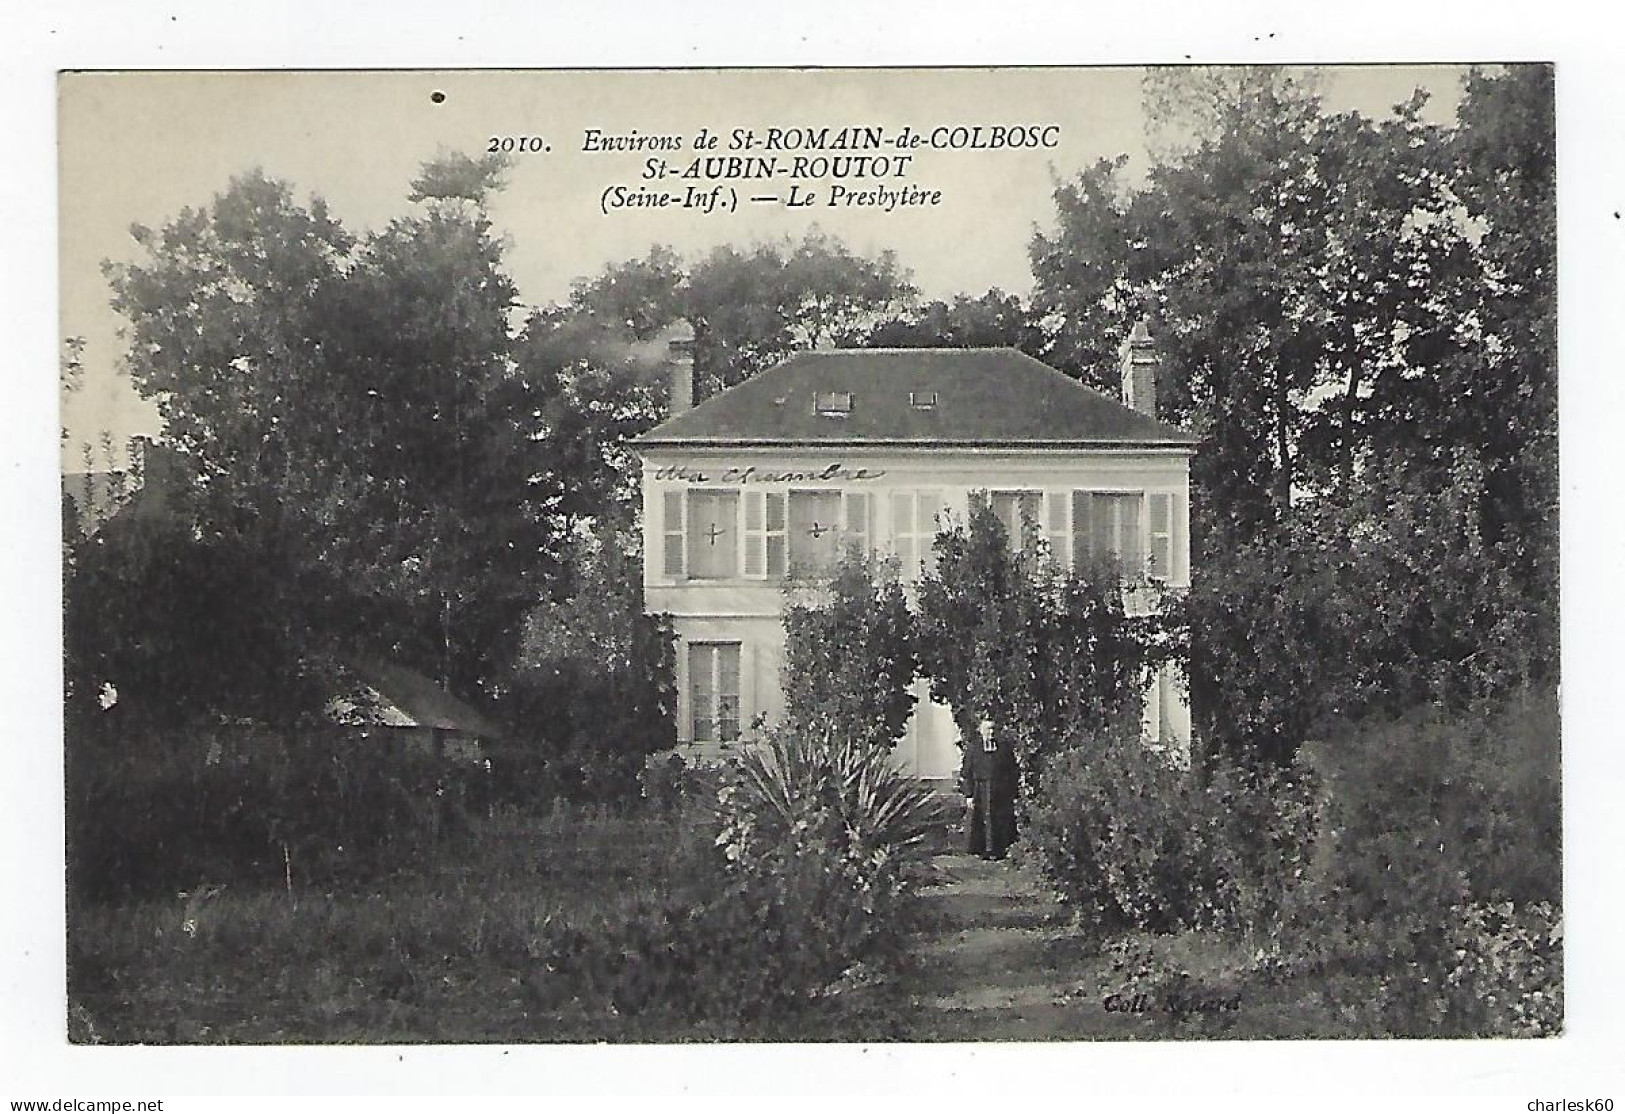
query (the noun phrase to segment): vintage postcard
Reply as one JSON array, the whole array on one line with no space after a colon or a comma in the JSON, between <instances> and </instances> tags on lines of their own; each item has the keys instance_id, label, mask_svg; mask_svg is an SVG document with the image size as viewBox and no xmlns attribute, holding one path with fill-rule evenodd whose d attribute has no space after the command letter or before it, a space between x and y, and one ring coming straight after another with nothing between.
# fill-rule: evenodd
<instances>
[{"instance_id":1,"label":"vintage postcard","mask_svg":"<svg viewBox=\"0 0 1625 1114\"><path fill-rule=\"evenodd\" d=\"M65 73L59 78L68 1039L78 1044L850 1043L1560 1037L1565 1023L1559 724L1556 79L1550 64Z\"/></svg>"}]
</instances>

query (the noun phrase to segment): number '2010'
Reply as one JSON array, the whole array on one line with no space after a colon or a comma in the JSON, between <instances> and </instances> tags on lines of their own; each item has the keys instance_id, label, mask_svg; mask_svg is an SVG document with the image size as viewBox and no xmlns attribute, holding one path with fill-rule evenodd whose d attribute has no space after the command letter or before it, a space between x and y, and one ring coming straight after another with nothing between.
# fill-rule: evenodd
<instances>
[{"instance_id":1,"label":"number '2010'","mask_svg":"<svg viewBox=\"0 0 1625 1114\"><path fill-rule=\"evenodd\" d=\"M541 152L549 149L543 136L491 136L489 140L488 153Z\"/></svg>"}]
</instances>

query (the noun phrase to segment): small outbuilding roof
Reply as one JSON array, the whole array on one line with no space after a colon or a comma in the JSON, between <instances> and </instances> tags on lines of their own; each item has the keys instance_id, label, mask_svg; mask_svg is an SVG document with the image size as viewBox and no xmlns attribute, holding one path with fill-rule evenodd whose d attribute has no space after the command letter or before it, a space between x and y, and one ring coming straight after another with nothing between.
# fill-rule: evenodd
<instances>
[{"instance_id":1,"label":"small outbuilding roof","mask_svg":"<svg viewBox=\"0 0 1625 1114\"><path fill-rule=\"evenodd\" d=\"M1192 447L1198 439L1189 432L1141 413L1013 348L898 348L819 350L799 353L657 426L634 441L640 447L828 444L1012 446Z\"/></svg>"},{"instance_id":2,"label":"small outbuilding roof","mask_svg":"<svg viewBox=\"0 0 1625 1114\"><path fill-rule=\"evenodd\" d=\"M340 721L373 723L389 726L433 728L499 740L505 734L500 726L422 674L398 664L374 659L364 660L348 659L342 667L367 690L335 699L331 710Z\"/></svg>"}]
</instances>

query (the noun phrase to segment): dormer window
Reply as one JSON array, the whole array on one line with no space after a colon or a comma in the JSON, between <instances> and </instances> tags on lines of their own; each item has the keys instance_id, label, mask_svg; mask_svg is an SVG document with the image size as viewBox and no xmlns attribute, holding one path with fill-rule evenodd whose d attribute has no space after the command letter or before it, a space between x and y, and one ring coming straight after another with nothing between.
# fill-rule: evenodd
<instances>
[{"instance_id":1,"label":"dormer window","mask_svg":"<svg viewBox=\"0 0 1625 1114\"><path fill-rule=\"evenodd\" d=\"M814 397L814 409L816 414L833 417L845 417L851 414L854 404L854 395L850 392L815 392Z\"/></svg>"},{"instance_id":2,"label":"dormer window","mask_svg":"<svg viewBox=\"0 0 1625 1114\"><path fill-rule=\"evenodd\" d=\"M935 410L939 398L936 391L910 391L909 400L911 408L918 410Z\"/></svg>"}]
</instances>

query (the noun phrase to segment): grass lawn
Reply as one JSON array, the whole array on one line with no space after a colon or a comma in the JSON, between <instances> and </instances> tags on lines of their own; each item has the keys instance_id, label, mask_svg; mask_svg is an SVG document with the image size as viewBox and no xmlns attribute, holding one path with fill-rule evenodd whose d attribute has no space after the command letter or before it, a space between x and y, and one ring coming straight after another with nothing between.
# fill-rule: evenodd
<instances>
[{"instance_id":1,"label":"grass lawn","mask_svg":"<svg viewBox=\"0 0 1625 1114\"><path fill-rule=\"evenodd\" d=\"M786 1028L771 1021L722 1027L562 1000L555 985L558 967L570 958L552 954L548 930L563 922L589 932L597 921L629 917L668 897L697 902L713 890L714 859L703 833L674 820L626 818L561 811L546 819L494 819L389 876L318 889L295 887L233 884L200 901L175 896L70 909L69 1030L74 1041L124 1043L395 1043L649 1041L736 1039L882 1039L898 1031L884 988L860 987L828 999Z\"/></svg>"}]
</instances>

